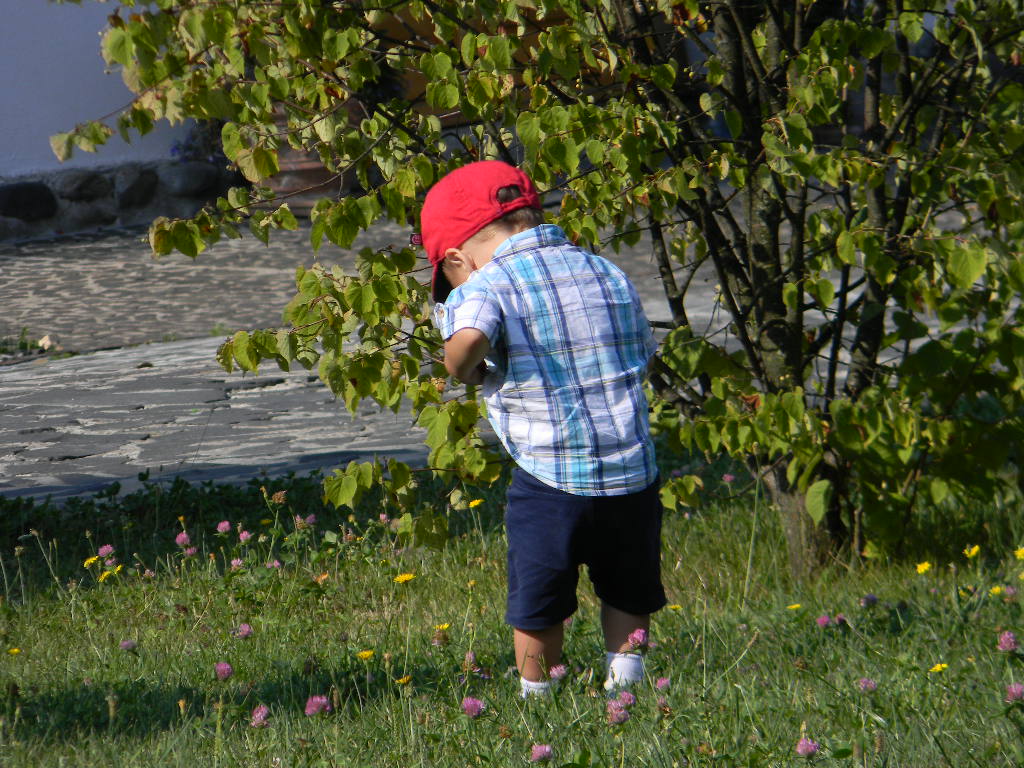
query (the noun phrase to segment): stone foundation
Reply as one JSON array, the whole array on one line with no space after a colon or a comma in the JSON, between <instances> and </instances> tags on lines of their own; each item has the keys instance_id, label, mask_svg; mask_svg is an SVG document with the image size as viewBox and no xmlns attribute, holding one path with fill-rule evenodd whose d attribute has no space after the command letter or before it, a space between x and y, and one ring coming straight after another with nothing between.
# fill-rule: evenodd
<instances>
[{"instance_id":1,"label":"stone foundation","mask_svg":"<svg viewBox=\"0 0 1024 768\"><path fill-rule=\"evenodd\" d=\"M39 238L112 226L135 226L148 224L158 216L187 217L194 215L204 204L211 203L231 186L245 184L244 179L236 173L204 161L161 161L97 168L60 170L17 178L0 178L0 241Z\"/></svg>"}]
</instances>

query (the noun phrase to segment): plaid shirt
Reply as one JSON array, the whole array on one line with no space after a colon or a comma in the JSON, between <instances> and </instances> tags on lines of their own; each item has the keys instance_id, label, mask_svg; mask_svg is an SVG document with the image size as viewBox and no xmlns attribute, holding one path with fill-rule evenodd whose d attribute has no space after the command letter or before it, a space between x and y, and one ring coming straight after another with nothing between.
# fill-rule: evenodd
<instances>
[{"instance_id":1,"label":"plaid shirt","mask_svg":"<svg viewBox=\"0 0 1024 768\"><path fill-rule=\"evenodd\" d=\"M492 261L451 292L446 302L435 307L435 322L446 340L463 328L476 328L486 335L491 345L483 391L489 420L509 454L524 470L547 484L572 494L587 496L622 495L644 489L656 480L655 454L649 431L648 407L642 383L646 365L657 347L634 286L620 269L607 260L569 242L560 227L543 225L512 236L497 247Z\"/></svg>"}]
</instances>

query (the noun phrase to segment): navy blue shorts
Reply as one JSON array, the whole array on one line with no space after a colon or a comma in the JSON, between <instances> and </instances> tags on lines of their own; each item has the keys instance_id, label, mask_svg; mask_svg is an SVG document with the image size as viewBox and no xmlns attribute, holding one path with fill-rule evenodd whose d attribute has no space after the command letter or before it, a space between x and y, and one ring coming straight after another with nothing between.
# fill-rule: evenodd
<instances>
[{"instance_id":1,"label":"navy blue shorts","mask_svg":"<svg viewBox=\"0 0 1024 768\"><path fill-rule=\"evenodd\" d=\"M616 496L576 496L551 487L516 467L508 492L505 519L508 544L508 597L505 621L517 629L538 630L554 626L572 615L578 607L576 592L580 565L586 564L598 598L612 607L634 615L649 614L665 606L666 598L660 576L660 537L662 513L658 481L638 493Z\"/></svg>"}]
</instances>

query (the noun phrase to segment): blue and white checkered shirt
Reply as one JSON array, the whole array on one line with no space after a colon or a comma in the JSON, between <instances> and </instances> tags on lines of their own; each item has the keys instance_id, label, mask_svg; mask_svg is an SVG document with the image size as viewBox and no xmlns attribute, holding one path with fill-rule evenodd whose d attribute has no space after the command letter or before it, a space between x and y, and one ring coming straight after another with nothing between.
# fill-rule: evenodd
<instances>
[{"instance_id":1,"label":"blue and white checkered shirt","mask_svg":"<svg viewBox=\"0 0 1024 768\"><path fill-rule=\"evenodd\" d=\"M493 258L435 308L435 322L446 340L463 328L475 328L486 334L491 346L483 391L489 420L509 454L525 471L547 484L571 494L587 496L622 495L644 489L656 479L655 453L649 431L648 406L642 383L647 363L657 347L635 289L624 272L607 260L569 242L564 232L556 226L544 225L516 234L498 246Z\"/></svg>"}]
</instances>

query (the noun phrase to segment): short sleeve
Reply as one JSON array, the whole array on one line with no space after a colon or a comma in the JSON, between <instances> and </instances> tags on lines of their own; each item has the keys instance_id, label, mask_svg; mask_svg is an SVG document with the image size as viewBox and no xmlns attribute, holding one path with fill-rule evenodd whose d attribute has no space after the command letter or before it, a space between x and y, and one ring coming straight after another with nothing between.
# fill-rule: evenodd
<instances>
[{"instance_id":1,"label":"short sleeve","mask_svg":"<svg viewBox=\"0 0 1024 768\"><path fill-rule=\"evenodd\" d=\"M473 328L485 333L492 347L496 346L499 339L501 328L501 314L499 302L485 281L471 279L451 292L446 303L435 308L435 321L445 341L457 332L465 328ZM442 316L438 322L438 313Z\"/></svg>"}]
</instances>

